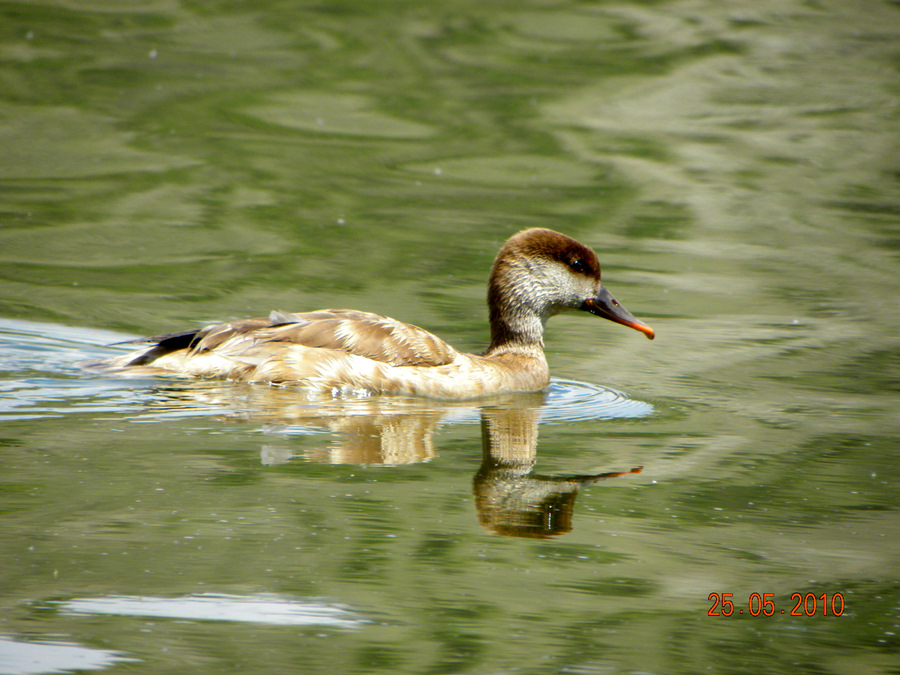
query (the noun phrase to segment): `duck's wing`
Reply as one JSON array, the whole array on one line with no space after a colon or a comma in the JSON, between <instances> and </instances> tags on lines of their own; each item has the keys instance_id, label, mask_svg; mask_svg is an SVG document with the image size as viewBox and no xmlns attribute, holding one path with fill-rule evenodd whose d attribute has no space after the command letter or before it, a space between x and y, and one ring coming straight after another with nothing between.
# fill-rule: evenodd
<instances>
[{"instance_id":1,"label":"duck's wing","mask_svg":"<svg viewBox=\"0 0 900 675\"><path fill-rule=\"evenodd\" d=\"M332 309L307 313L293 314L274 312L269 317L274 324L271 328L258 331L259 337L267 341L288 342L310 347L335 350L396 366L439 366L451 363L458 353L454 348L433 334L419 327L377 314L352 310Z\"/></svg>"},{"instance_id":2,"label":"duck's wing","mask_svg":"<svg viewBox=\"0 0 900 675\"><path fill-rule=\"evenodd\" d=\"M213 324L197 329L135 339L115 344L142 344L151 346L131 354L109 360L113 365L128 366L139 366L150 365L159 358L175 352L184 351L188 353L197 353L201 351L207 351L231 337L242 334L252 334L253 331L273 326L272 321L267 318L257 318L218 324ZM201 346L206 340L210 340L206 346Z\"/></svg>"},{"instance_id":3,"label":"duck's wing","mask_svg":"<svg viewBox=\"0 0 900 675\"><path fill-rule=\"evenodd\" d=\"M215 353L219 350L231 353L255 351L268 343L273 349L276 345L297 344L306 347L328 349L366 358L396 366L439 366L451 363L458 353L453 347L426 330L377 314L352 310L332 309L305 313L272 312L269 317L242 320L207 326L201 329L143 339L138 342L154 345L127 365L150 365L159 357L181 350L187 350L187 356Z\"/></svg>"}]
</instances>

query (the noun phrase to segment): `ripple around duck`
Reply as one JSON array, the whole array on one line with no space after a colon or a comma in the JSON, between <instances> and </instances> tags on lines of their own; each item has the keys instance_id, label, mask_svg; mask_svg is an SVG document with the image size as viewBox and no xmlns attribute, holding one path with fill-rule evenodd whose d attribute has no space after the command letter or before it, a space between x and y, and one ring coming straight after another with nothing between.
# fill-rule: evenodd
<instances>
[{"instance_id":1,"label":"ripple around duck","mask_svg":"<svg viewBox=\"0 0 900 675\"><path fill-rule=\"evenodd\" d=\"M582 382L553 378L547 392L546 404L541 411L541 422L546 423L557 423L603 419L641 418L652 414L656 410L652 404L631 398L627 395L614 389Z\"/></svg>"}]
</instances>

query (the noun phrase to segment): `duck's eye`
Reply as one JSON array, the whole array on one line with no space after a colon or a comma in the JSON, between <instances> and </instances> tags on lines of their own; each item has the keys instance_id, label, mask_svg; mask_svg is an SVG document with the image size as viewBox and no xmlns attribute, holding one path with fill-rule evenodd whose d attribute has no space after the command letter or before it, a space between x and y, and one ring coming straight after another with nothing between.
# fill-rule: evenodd
<instances>
[{"instance_id":1,"label":"duck's eye","mask_svg":"<svg viewBox=\"0 0 900 675\"><path fill-rule=\"evenodd\" d=\"M582 274L587 274L587 269L585 264L583 260L576 258L569 261L569 266L574 272Z\"/></svg>"}]
</instances>

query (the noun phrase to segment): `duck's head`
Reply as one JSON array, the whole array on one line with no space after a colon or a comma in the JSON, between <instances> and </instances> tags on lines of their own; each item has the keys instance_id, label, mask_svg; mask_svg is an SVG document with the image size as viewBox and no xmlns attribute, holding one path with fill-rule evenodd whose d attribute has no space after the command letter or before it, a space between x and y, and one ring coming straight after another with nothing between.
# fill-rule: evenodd
<instances>
[{"instance_id":1,"label":"duck's head","mask_svg":"<svg viewBox=\"0 0 900 675\"><path fill-rule=\"evenodd\" d=\"M535 228L518 232L504 244L494 261L489 281L488 300L492 330L492 348L511 342L540 343L545 322L551 316L566 311L584 311L630 327L643 333L650 339L654 338L654 330L637 319L621 306L601 283L601 270L595 254L590 248L567 236L549 229Z\"/></svg>"}]
</instances>

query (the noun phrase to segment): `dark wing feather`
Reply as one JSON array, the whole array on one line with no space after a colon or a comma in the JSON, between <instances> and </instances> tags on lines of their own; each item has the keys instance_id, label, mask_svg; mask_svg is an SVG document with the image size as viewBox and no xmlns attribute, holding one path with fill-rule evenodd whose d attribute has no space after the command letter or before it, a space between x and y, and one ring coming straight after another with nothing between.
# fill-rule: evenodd
<instances>
[{"instance_id":1,"label":"dark wing feather","mask_svg":"<svg viewBox=\"0 0 900 675\"><path fill-rule=\"evenodd\" d=\"M142 352L132 361L126 365L132 366L147 365L160 356L183 349L189 349L199 340L198 335L202 329L194 330L132 340L115 344L152 344L153 348Z\"/></svg>"}]
</instances>

